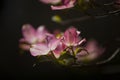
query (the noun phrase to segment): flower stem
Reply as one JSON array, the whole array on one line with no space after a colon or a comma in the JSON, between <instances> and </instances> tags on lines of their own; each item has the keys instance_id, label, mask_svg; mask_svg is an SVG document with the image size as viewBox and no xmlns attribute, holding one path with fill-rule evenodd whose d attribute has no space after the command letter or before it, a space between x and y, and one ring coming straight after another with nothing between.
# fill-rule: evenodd
<instances>
[{"instance_id":1,"label":"flower stem","mask_svg":"<svg viewBox=\"0 0 120 80\"><path fill-rule=\"evenodd\" d=\"M96 63L97 64L102 64L106 63L110 61L120 52L120 48L117 48L119 49L115 49L117 50L106 60Z\"/></svg>"},{"instance_id":2,"label":"flower stem","mask_svg":"<svg viewBox=\"0 0 120 80\"><path fill-rule=\"evenodd\" d=\"M72 46L69 47L69 48L72 52L72 54L75 58L75 53Z\"/></svg>"},{"instance_id":3,"label":"flower stem","mask_svg":"<svg viewBox=\"0 0 120 80\"><path fill-rule=\"evenodd\" d=\"M120 13L120 9L112 11L110 11L106 13L93 16L88 15L77 18L70 19L61 21L61 23L59 24L65 25L76 22L84 21L90 19L99 19L107 17L111 15L116 15Z\"/></svg>"}]
</instances>

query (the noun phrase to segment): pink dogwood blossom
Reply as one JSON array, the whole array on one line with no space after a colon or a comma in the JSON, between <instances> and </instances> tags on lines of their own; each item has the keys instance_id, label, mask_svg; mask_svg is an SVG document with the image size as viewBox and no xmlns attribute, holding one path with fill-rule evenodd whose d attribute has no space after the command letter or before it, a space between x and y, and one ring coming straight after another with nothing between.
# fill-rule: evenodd
<instances>
[{"instance_id":1,"label":"pink dogwood blossom","mask_svg":"<svg viewBox=\"0 0 120 80\"><path fill-rule=\"evenodd\" d=\"M88 41L85 47L86 50L87 50L87 52L83 50L83 51L82 51L76 55L78 59L78 61L90 61L95 59L102 55L101 54L103 54L104 51L106 50L104 48L98 45L98 43L94 40ZM88 53L87 52L88 52ZM88 53L89 53L89 54Z\"/></svg>"},{"instance_id":2,"label":"pink dogwood blossom","mask_svg":"<svg viewBox=\"0 0 120 80\"><path fill-rule=\"evenodd\" d=\"M55 6L53 5L51 6L52 10L57 10L66 9L74 7L74 5L76 1L77 0L62 0L62 5Z\"/></svg>"},{"instance_id":3,"label":"pink dogwood blossom","mask_svg":"<svg viewBox=\"0 0 120 80\"><path fill-rule=\"evenodd\" d=\"M85 40L86 39L81 39L81 37L79 37L80 33L80 31L77 31L77 29L73 27L72 27L68 29L67 29L64 34L63 37L63 43L67 46L76 46L82 44Z\"/></svg>"},{"instance_id":4,"label":"pink dogwood blossom","mask_svg":"<svg viewBox=\"0 0 120 80\"><path fill-rule=\"evenodd\" d=\"M62 0L39 0L42 2L46 4L56 4L60 2Z\"/></svg>"},{"instance_id":5,"label":"pink dogwood blossom","mask_svg":"<svg viewBox=\"0 0 120 80\"><path fill-rule=\"evenodd\" d=\"M23 45L21 44L20 46L22 49L27 50L29 49L31 44L39 43L40 42L44 42L45 38L50 35L47 31L44 26L37 27L39 28L36 30L31 26L33 25L28 24L24 24L26 25L23 25L22 29L23 37L24 38L20 39L20 43L27 43Z\"/></svg>"},{"instance_id":6,"label":"pink dogwood blossom","mask_svg":"<svg viewBox=\"0 0 120 80\"><path fill-rule=\"evenodd\" d=\"M46 55L50 53L48 52L55 50L59 44L60 42L60 40L55 38L51 38L49 41L48 39L46 43L40 43L32 45L32 47L30 49L31 55L35 56Z\"/></svg>"},{"instance_id":7,"label":"pink dogwood blossom","mask_svg":"<svg viewBox=\"0 0 120 80\"><path fill-rule=\"evenodd\" d=\"M55 4L62 3L59 5L51 5L52 10L57 10L66 9L74 7L74 5L76 1L77 0L39 0L42 2L46 4Z\"/></svg>"}]
</instances>

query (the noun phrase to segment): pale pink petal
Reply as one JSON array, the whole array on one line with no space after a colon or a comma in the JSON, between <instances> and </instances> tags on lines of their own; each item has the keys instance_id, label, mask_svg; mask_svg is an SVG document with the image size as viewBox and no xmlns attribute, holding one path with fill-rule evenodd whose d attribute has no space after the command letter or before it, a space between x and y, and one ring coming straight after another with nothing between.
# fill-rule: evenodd
<instances>
[{"instance_id":1,"label":"pale pink petal","mask_svg":"<svg viewBox=\"0 0 120 80\"><path fill-rule=\"evenodd\" d=\"M44 41L47 35L46 34L48 33L46 29L45 30L45 26L39 26L36 32L36 36L37 36L39 42L40 42Z\"/></svg>"},{"instance_id":2,"label":"pale pink petal","mask_svg":"<svg viewBox=\"0 0 120 80\"><path fill-rule=\"evenodd\" d=\"M71 38L72 42L71 40L71 45L75 45L74 46L78 45L78 43L80 40L79 36L80 32L78 32L76 28L72 27L67 30L71 33Z\"/></svg>"},{"instance_id":3,"label":"pale pink petal","mask_svg":"<svg viewBox=\"0 0 120 80\"><path fill-rule=\"evenodd\" d=\"M24 24L26 25L23 25L22 30L23 35L25 40L29 43L30 43L30 44L35 42L36 40L36 35L35 37L36 34L35 29L31 26L33 25L28 24Z\"/></svg>"},{"instance_id":4,"label":"pale pink petal","mask_svg":"<svg viewBox=\"0 0 120 80\"><path fill-rule=\"evenodd\" d=\"M51 6L52 10L57 10L66 9L74 7L74 4L76 0L72 0L64 2L67 4L62 3L64 4L63 5L57 6Z\"/></svg>"},{"instance_id":5,"label":"pale pink petal","mask_svg":"<svg viewBox=\"0 0 120 80\"><path fill-rule=\"evenodd\" d=\"M35 56L46 55L48 54L50 50L47 45L48 44L34 44L36 45L32 45L32 47L30 49L31 55Z\"/></svg>"},{"instance_id":6,"label":"pale pink petal","mask_svg":"<svg viewBox=\"0 0 120 80\"><path fill-rule=\"evenodd\" d=\"M79 53L78 53L77 57L79 61L89 60L90 61L95 59L101 56L101 54L103 54L105 50L106 49L98 45L98 44L95 40L91 40L89 41L88 41L85 47L85 48L88 52L89 54L85 55L87 52L86 51L82 51ZM82 55L84 56L81 56Z\"/></svg>"},{"instance_id":7,"label":"pale pink petal","mask_svg":"<svg viewBox=\"0 0 120 80\"><path fill-rule=\"evenodd\" d=\"M81 43L85 40L81 40L80 36L79 38L80 31L77 31L77 29L73 27L72 27L68 29L67 29L64 34L63 43L67 46L76 46L81 44L79 43Z\"/></svg>"},{"instance_id":8,"label":"pale pink petal","mask_svg":"<svg viewBox=\"0 0 120 80\"><path fill-rule=\"evenodd\" d=\"M51 9L53 10L57 10L66 9L74 7L74 5L72 3L71 5L67 5L57 6L53 6L52 4Z\"/></svg>"},{"instance_id":9,"label":"pale pink petal","mask_svg":"<svg viewBox=\"0 0 120 80\"><path fill-rule=\"evenodd\" d=\"M80 35L81 32L79 31L77 31L77 35Z\"/></svg>"},{"instance_id":10,"label":"pale pink petal","mask_svg":"<svg viewBox=\"0 0 120 80\"><path fill-rule=\"evenodd\" d=\"M51 39L48 45L48 46L51 50L55 50L58 45L59 45L60 41L59 39L54 38L52 39Z\"/></svg>"},{"instance_id":11,"label":"pale pink petal","mask_svg":"<svg viewBox=\"0 0 120 80\"><path fill-rule=\"evenodd\" d=\"M100 55L104 52L104 48L103 48L100 46L99 45L95 40L92 40L88 42L86 46L86 49L91 53L97 53L95 54Z\"/></svg>"},{"instance_id":12,"label":"pale pink petal","mask_svg":"<svg viewBox=\"0 0 120 80\"><path fill-rule=\"evenodd\" d=\"M62 0L39 0L42 2L46 4L56 4L60 2Z\"/></svg>"},{"instance_id":13,"label":"pale pink petal","mask_svg":"<svg viewBox=\"0 0 120 80\"><path fill-rule=\"evenodd\" d=\"M37 28L37 33L41 33L46 32L48 31L46 30L44 25L42 25Z\"/></svg>"},{"instance_id":14,"label":"pale pink petal","mask_svg":"<svg viewBox=\"0 0 120 80\"><path fill-rule=\"evenodd\" d=\"M69 46L73 43L75 38L74 39L75 36L71 33L73 32L71 32L68 30L67 30L64 35L64 39L66 40L64 40L66 45Z\"/></svg>"},{"instance_id":15,"label":"pale pink petal","mask_svg":"<svg viewBox=\"0 0 120 80\"><path fill-rule=\"evenodd\" d=\"M72 33L72 35L76 37L77 35L78 37L78 33L79 33L76 28L72 27L71 27L67 30Z\"/></svg>"},{"instance_id":16,"label":"pale pink petal","mask_svg":"<svg viewBox=\"0 0 120 80\"><path fill-rule=\"evenodd\" d=\"M86 41L85 37L84 39L80 40L78 44L80 45L84 42Z\"/></svg>"},{"instance_id":17,"label":"pale pink petal","mask_svg":"<svg viewBox=\"0 0 120 80\"><path fill-rule=\"evenodd\" d=\"M61 54L64 50L66 47L61 41L60 43L57 47L53 52L56 58L59 58Z\"/></svg>"},{"instance_id":18,"label":"pale pink petal","mask_svg":"<svg viewBox=\"0 0 120 80\"><path fill-rule=\"evenodd\" d=\"M57 57L57 60L60 56L61 55L58 51L54 50L53 53L56 59Z\"/></svg>"},{"instance_id":19,"label":"pale pink petal","mask_svg":"<svg viewBox=\"0 0 120 80\"><path fill-rule=\"evenodd\" d=\"M63 4L67 4L72 0L62 0Z\"/></svg>"}]
</instances>

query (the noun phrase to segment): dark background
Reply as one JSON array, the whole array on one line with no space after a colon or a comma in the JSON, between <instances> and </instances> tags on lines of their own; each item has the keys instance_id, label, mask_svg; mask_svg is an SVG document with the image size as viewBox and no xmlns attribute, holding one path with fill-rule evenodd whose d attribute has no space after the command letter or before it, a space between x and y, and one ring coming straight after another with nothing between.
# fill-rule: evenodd
<instances>
[{"instance_id":1,"label":"dark background","mask_svg":"<svg viewBox=\"0 0 120 80\"><path fill-rule=\"evenodd\" d=\"M87 78L98 76L99 77L103 76L108 77L111 75L115 76L119 75L120 71L120 54L119 54L111 61L110 62L103 65L95 66L96 65L80 68L71 68L55 67L57 66L50 64L52 63L43 63L41 64L37 67L33 68L32 66L35 60L35 58L30 55L29 52L24 54L20 54L19 51L20 51L18 46L19 44L19 40L22 36L21 29L22 25L26 23L30 23L31 24L36 28L40 25L46 25L47 29L51 31L51 32L55 29L59 29L64 30L68 27L72 25L77 26L75 27L82 31L82 35L88 39L90 38L94 38L97 40L107 48L105 53L104 58L108 58L120 45L120 15L114 16L110 16L102 19L92 20L88 20L81 22L73 23L65 25L61 25L53 22L51 20L51 16L57 14L57 13L63 16L64 15L64 18L69 18L76 17L82 15L78 12L72 11L67 12L65 11L51 11L50 7L47 5L41 3L37 0L1 0L0 9L1 9L0 16L0 24L1 22L0 29L0 38L1 40L0 45L1 49L0 56L0 70L1 76L10 77L10 78L14 78L19 77L17 78L26 77L30 78L33 77L41 77L48 76L52 77L55 76L60 78L60 76L66 79L70 78L74 78L78 77Z\"/></svg>"}]
</instances>

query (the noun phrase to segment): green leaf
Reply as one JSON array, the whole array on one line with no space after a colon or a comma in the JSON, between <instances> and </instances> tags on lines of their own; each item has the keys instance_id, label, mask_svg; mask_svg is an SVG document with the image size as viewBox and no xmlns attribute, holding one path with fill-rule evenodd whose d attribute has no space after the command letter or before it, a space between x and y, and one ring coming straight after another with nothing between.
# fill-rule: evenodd
<instances>
[{"instance_id":1,"label":"green leaf","mask_svg":"<svg viewBox=\"0 0 120 80\"><path fill-rule=\"evenodd\" d=\"M74 61L76 61L72 58L65 58L67 59L58 60L59 63L66 66L74 64Z\"/></svg>"},{"instance_id":2,"label":"green leaf","mask_svg":"<svg viewBox=\"0 0 120 80\"><path fill-rule=\"evenodd\" d=\"M74 64L75 60L75 57L71 55L69 54L71 53L68 53L61 55L59 59L58 60L59 63L63 65L67 65L65 66L70 65Z\"/></svg>"},{"instance_id":3,"label":"green leaf","mask_svg":"<svg viewBox=\"0 0 120 80\"><path fill-rule=\"evenodd\" d=\"M61 51L61 56L65 54L66 52L67 54L67 51L63 51L62 53Z\"/></svg>"},{"instance_id":4,"label":"green leaf","mask_svg":"<svg viewBox=\"0 0 120 80\"><path fill-rule=\"evenodd\" d=\"M75 49L75 52L74 50L75 55L81 52L82 51L86 51L87 54L89 54L89 53L85 48L79 47Z\"/></svg>"}]
</instances>

